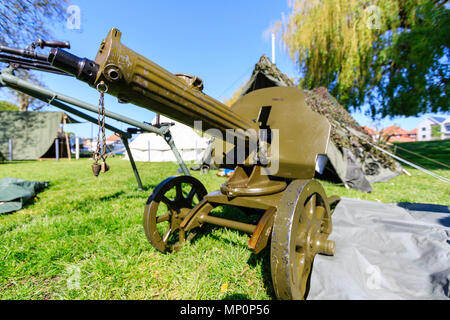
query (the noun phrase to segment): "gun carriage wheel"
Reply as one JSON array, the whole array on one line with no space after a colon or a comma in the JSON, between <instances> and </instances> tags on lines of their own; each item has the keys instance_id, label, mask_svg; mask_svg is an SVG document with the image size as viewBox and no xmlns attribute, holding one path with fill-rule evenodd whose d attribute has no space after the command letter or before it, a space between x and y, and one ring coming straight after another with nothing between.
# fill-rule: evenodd
<instances>
[{"instance_id":1,"label":"gun carriage wheel","mask_svg":"<svg viewBox=\"0 0 450 320\"><path fill-rule=\"evenodd\" d=\"M190 176L176 176L165 179L158 185L148 199L144 211L143 223L146 236L150 243L158 250L162 252L177 250L185 240L185 231L180 229L180 225L183 220L190 211L207 193L205 188L200 181ZM194 233L190 233L190 238Z\"/></svg>"},{"instance_id":2,"label":"gun carriage wheel","mask_svg":"<svg viewBox=\"0 0 450 320\"><path fill-rule=\"evenodd\" d=\"M317 253L329 255L333 255L335 250L335 242L327 239L332 230L331 216L330 209L324 190L320 183L314 180L295 180L288 187L282 197L273 223L271 246L271 264L272 280L276 294L279 299L304 299L314 258Z\"/></svg>"}]
</instances>

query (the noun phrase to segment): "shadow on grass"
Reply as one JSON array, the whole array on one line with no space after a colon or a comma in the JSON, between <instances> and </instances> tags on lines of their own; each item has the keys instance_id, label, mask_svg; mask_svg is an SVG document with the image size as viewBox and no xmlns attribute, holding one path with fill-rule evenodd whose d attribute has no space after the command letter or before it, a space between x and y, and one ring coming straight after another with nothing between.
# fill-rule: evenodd
<instances>
[{"instance_id":1,"label":"shadow on grass","mask_svg":"<svg viewBox=\"0 0 450 320\"><path fill-rule=\"evenodd\" d=\"M82 200L73 201L72 204L78 207L87 207L90 205L94 205L96 201L97 202L106 202L118 199L141 199L143 195L139 194L135 194L127 192L127 191L122 190L111 194L103 196L97 198L89 196ZM143 200L142 203L142 207L146 206L145 205L145 200Z\"/></svg>"},{"instance_id":2,"label":"shadow on grass","mask_svg":"<svg viewBox=\"0 0 450 320\"><path fill-rule=\"evenodd\" d=\"M239 293L237 294L233 294L227 295L222 298L222 300L250 300L250 297L244 294L239 294Z\"/></svg>"},{"instance_id":3,"label":"shadow on grass","mask_svg":"<svg viewBox=\"0 0 450 320\"><path fill-rule=\"evenodd\" d=\"M249 223L256 224L260 217L254 214L246 213L236 207L228 206L224 206L216 208L211 212L210 216L212 216L227 219L245 223ZM196 235L191 241L191 243L194 243L203 237L208 236L215 240L218 240L230 244L247 248L247 246L229 239L218 236L213 234L213 230L217 229L221 229L225 227L223 227L211 224L206 223L202 227L195 230ZM236 231L240 236L244 235L248 236L248 233L234 229L229 229Z\"/></svg>"},{"instance_id":4,"label":"shadow on grass","mask_svg":"<svg viewBox=\"0 0 450 320\"><path fill-rule=\"evenodd\" d=\"M274 299L276 298L273 288L270 265L270 238L267 245L259 254L252 253L247 262L249 266L254 267L261 264L263 282L267 295ZM228 219L245 223L256 224L261 216L261 212L254 210L245 210L229 206L224 206L219 209L213 210L211 216ZM204 227L198 229L195 237L190 242L194 243L206 235L214 239L225 243L247 248L247 245L225 238L212 234L213 229L224 228L219 226L209 224L205 224ZM250 298L246 295L237 293L236 294L228 295L223 298L223 300L247 300ZM245 235L250 239L248 234L238 230L234 230L241 235Z\"/></svg>"},{"instance_id":5,"label":"shadow on grass","mask_svg":"<svg viewBox=\"0 0 450 320\"><path fill-rule=\"evenodd\" d=\"M139 191L145 192L144 191L146 192L149 191L153 191L158 185L159 184L145 184L147 185L143 185L143 189ZM149 194L150 197L151 192Z\"/></svg>"},{"instance_id":6,"label":"shadow on grass","mask_svg":"<svg viewBox=\"0 0 450 320\"><path fill-rule=\"evenodd\" d=\"M254 267L260 264L261 266L263 281L264 286L267 295L271 297L272 299L276 299L272 281L271 271L270 258L270 238L267 245L258 255L253 253L250 257L247 262L250 266Z\"/></svg>"},{"instance_id":7,"label":"shadow on grass","mask_svg":"<svg viewBox=\"0 0 450 320\"><path fill-rule=\"evenodd\" d=\"M274 289L272 279L270 258L270 247L271 239L269 239L266 247L258 254L252 253L247 262L249 266L254 267L260 265L261 269L264 287L268 296L272 299L277 299ZM263 213L256 210L247 210L237 209L236 207L224 206L221 211L213 211L213 216L230 219L246 223L256 224ZM211 237L217 240L247 248L247 246L243 246L242 243L237 243L228 239L213 235L210 233L216 228L220 228L222 227L207 224L203 230L191 241L195 241L200 236L208 234ZM227 300L245 300L250 298L243 294L237 293L232 295L226 296L222 299ZM314 264L314 260L311 265L311 270L307 280L305 294L305 298L306 300L310 292L311 280L311 276L313 272ZM240 231L236 231L243 235L249 235Z\"/></svg>"},{"instance_id":8,"label":"shadow on grass","mask_svg":"<svg viewBox=\"0 0 450 320\"><path fill-rule=\"evenodd\" d=\"M120 197L125 193L124 191L120 191L112 194L95 199L95 200L102 201L108 201L119 198Z\"/></svg>"},{"instance_id":9,"label":"shadow on grass","mask_svg":"<svg viewBox=\"0 0 450 320\"><path fill-rule=\"evenodd\" d=\"M93 208L97 207L99 202L106 202L114 200L120 198L122 198L122 195L125 194L125 191L119 191L112 194L99 197L98 198L89 196L81 200L74 200L70 201L73 210L80 210L84 212L88 212L91 208Z\"/></svg>"},{"instance_id":10,"label":"shadow on grass","mask_svg":"<svg viewBox=\"0 0 450 320\"><path fill-rule=\"evenodd\" d=\"M273 299L277 299L274 289L272 279L270 257L270 238L267 247L262 250L258 255L252 254L247 263L252 266L256 266L260 262L262 269L262 273L264 286L266 290L267 295ZM314 260L311 265L311 270L306 283L305 299L307 299L310 289L311 276L313 271Z\"/></svg>"}]
</instances>

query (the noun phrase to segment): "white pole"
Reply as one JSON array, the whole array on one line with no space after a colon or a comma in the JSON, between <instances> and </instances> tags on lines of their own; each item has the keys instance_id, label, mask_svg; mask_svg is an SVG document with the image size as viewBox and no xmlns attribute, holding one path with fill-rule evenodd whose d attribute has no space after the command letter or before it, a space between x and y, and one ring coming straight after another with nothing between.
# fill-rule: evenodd
<instances>
[{"instance_id":1,"label":"white pole","mask_svg":"<svg viewBox=\"0 0 450 320\"><path fill-rule=\"evenodd\" d=\"M56 161L59 161L59 140L57 137L55 140L55 153Z\"/></svg>"},{"instance_id":2,"label":"white pole","mask_svg":"<svg viewBox=\"0 0 450 320\"><path fill-rule=\"evenodd\" d=\"M148 161L149 163L151 159L150 158L150 140L148 140Z\"/></svg>"},{"instance_id":3,"label":"white pole","mask_svg":"<svg viewBox=\"0 0 450 320\"><path fill-rule=\"evenodd\" d=\"M276 34L272 33L272 63L275 64L275 35Z\"/></svg>"},{"instance_id":4,"label":"white pole","mask_svg":"<svg viewBox=\"0 0 450 320\"><path fill-rule=\"evenodd\" d=\"M9 161L13 161L13 140L11 139L9 139Z\"/></svg>"},{"instance_id":5,"label":"white pole","mask_svg":"<svg viewBox=\"0 0 450 320\"><path fill-rule=\"evenodd\" d=\"M76 160L79 160L80 150L80 144L79 137L76 137L75 140L75 152Z\"/></svg>"}]
</instances>

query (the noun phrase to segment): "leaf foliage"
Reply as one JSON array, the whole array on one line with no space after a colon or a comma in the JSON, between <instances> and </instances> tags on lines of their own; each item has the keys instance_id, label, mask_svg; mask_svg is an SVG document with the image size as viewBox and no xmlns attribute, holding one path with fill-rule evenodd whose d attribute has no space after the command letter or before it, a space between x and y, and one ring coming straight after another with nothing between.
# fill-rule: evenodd
<instances>
[{"instance_id":1,"label":"leaf foliage","mask_svg":"<svg viewBox=\"0 0 450 320\"><path fill-rule=\"evenodd\" d=\"M350 109L357 110L367 103L369 107L369 115L375 118L418 115L430 112L449 112L448 85L450 74L449 62L450 18L447 1L407 0L381 0L375 1L353 0L293 0L291 6L292 12L275 26L280 32L292 58L297 62L302 78L299 84L307 90L322 86L327 87L332 95L337 97L340 103Z\"/></svg>"}]
</instances>

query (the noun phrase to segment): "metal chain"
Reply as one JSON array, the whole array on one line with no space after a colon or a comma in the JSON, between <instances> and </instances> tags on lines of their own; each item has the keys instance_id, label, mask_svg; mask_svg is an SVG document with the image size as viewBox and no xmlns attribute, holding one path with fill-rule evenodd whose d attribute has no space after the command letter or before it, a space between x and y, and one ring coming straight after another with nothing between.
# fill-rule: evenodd
<instances>
[{"instance_id":1,"label":"metal chain","mask_svg":"<svg viewBox=\"0 0 450 320\"><path fill-rule=\"evenodd\" d=\"M97 141L96 150L94 154L94 160L96 165L100 159L104 162L106 158L105 154L106 152L106 144L105 125L105 121L106 111L104 105L104 94L107 89L106 85L100 90L100 84L96 87L100 93L99 103L98 110L98 128ZM100 152L100 143L102 143L102 149Z\"/></svg>"},{"instance_id":2,"label":"metal chain","mask_svg":"<svg viewBox=\"0 0 450 320\"><path fill-rule=\"evenodd\" d=\"M100 98L101 100L101 108L102 120L101 124L102 136L102 149L101 158L103 162L106 160L105 153L106 155L106 145L105 126L105 113L106 113L104 105L104 92L101 92Z\"/></svg>"},{"instance_id":3,"label":"metal chain","mask_svg":"<svg viewBox=\"0 0 450 320\"><path fill-rule=\"evenodd\" d=\"M100 133L102 129L102 124L101 117L103 113L104 105L104 93L100 91L100 95L98 109L98 126L97 141L96 148L95 152L93 156L96 165L101 158L100 153Z\"/></svg>"}]
</instances>

